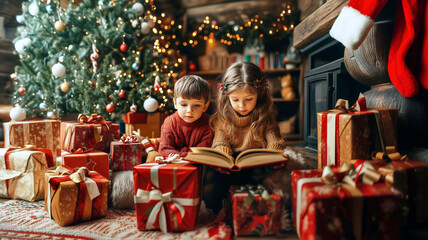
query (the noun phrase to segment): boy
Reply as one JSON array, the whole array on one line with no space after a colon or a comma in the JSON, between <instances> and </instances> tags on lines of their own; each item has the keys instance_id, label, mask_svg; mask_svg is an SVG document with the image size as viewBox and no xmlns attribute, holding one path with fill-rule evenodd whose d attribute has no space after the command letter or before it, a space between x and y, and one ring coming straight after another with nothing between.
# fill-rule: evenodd
<instances>
[{"instance_id":1,"label":"boy","mask_svg":"<svg viewBox=\"0 0 428 240\"><path fill-rule=\"evenodd\" d=\"M181 78L175 83L174 90L174 105L177 110L174 114L166 118L161 128L161 134L158 151L163 156L167 156L172 153L177 154L181 157L185 157L190 150L190 147L210 147L214 135L212 130L209 125L209 115L204 112L208 109L209 103L209 87L207 82L199 76L193 75L188 75Z\"/></svg>"}]
</instances>

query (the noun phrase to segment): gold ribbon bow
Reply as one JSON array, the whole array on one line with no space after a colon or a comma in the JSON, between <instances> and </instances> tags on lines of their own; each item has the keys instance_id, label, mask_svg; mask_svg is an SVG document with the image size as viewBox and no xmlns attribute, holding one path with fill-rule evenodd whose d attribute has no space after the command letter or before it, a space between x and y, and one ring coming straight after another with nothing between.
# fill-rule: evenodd
<instances>
[{"instance_id":1,"label":"gold ribbon bow","mask_svg":"<svg viewBox=\"0 0 428 240\"><path fill-rule=\"evenodd\" d=\"M348 100L340 99L337 100L335 107L335 109L339 110L339 111L348 113L351 112L366 111L367 109L366 101L364 95L363 95L360 93L358 100L349 108Z\"/></svg>"},{"instance_id":2,"label":"gold ribbon bow","mask_svg":"<svg viewBox=\"0 0 428 240\"><path fill-rule=\"evenodd\" d=\"M402 156L399 152L398 153L395 146L386 146L385 148L385 152L372 152L371 156L373 160L380 160L399 161L403 161L407 160L407 155Z\"/></svg>"},{"instance_id":3,"label":"gold ribbon bow","mask_svg":"<svg viewBox=\"0 0 428 240\"><path fill-rule=\"evenodd\" d=\"M366 161L362 162L364 163L360 163L355 169L354 165L347 163L338 167L336 172L329 166L324 167L322 175L322 181L326 184L334 184L341 181L355 188L356 184L361 175L362 177L362 182L368 185L372 185L380 180L381 175L373 165ZM344 178L340 179L341 175Z\"/></svg>"}]
</instances>

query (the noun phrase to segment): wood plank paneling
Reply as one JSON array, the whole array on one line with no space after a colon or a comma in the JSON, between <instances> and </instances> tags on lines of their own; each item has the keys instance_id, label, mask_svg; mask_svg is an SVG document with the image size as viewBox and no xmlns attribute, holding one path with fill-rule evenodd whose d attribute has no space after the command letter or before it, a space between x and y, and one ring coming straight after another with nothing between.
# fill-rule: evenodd
<instances>
[{"instance_id":1,"label":"wood plank paneling","mask_svg":"<svg viewBox=\"0 0 428 240\"><path fill-rule=\"evenodd\" d=\"M349 0L331 0L328 1L310 15L294 28L293 39L293 46L298 49L300 49L322 36L328 32L339 14L341 9L347 4Z\"/></svg>"}]
</instances>

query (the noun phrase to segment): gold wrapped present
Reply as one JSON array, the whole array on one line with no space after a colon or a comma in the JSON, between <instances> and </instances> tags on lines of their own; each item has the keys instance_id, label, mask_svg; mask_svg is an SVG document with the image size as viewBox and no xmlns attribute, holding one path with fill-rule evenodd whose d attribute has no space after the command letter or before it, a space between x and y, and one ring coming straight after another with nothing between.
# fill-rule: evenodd
<instances>
[{"instance_id":1,"label":"gold wrapped present","mask_svg":"<svg viewBox=\"0 0 428 240\"><path fill-rule=\"evenodd\" d=\"M0 197L16 199L21 199L29 201L33 201L43 199L44 195L44 175L48 169L54 165L52 157L52 153L48 150L45 152L34 150L7 148L0 148Z\"/></svg>"},{"instance_id":2,"label":"gold wrapped present","mask_svg":"<svg viewBox=\"0 0 428 240\"><path fill-rule=\"evenodd\" d=\"M33 145L38 148L51 150L54 158L61 156L60 139L60 121L56 120L34 120L32 121L25 121L11 122L3 123L4 128L5 140L5 147L25 147L25 145Z\"/></svg>"},{"instance_id":3,"label":"gold wrapped present","mask_svg":"<svg viewBox=\"0 0 428 240\"><path fill-rule=\"evenodd\" d=\"M384 108L368 109L364 107L356 109L347 107L347 101L340 99L336 105L336 109L323 112L317 113L318 137L318 170L326 166L339 166L346 163L350 163L351 160L360 159L367 160L371 158L371 153L374 151L386 152L386 147L389 146L397 147L397 121L398 109L388 109Z\"/></svg>"},{"instance_id":4,"label":"gold wrapped present","mask_svg":"<svg viewBox=\"0 0 428 240\"><path fill-rule=\"evenodd\" d=\"M108 192L110 181L96 172L89 171L86 167L82 167L77 170L73 170L65 167L59 167L54 171L48 171L45 175L45 208L48 212L50 217L54 219L57 224L64 226L107 216L107 210Z\"/></svg>"}]
</instances>

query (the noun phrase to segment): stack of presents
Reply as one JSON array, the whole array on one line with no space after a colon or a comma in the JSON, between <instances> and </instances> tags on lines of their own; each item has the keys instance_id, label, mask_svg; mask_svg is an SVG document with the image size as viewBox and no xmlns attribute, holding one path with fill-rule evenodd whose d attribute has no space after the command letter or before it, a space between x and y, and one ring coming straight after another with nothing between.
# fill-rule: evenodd
<instances>
[{"instance_id":1,"label":"stack of presents","mask_svg":"<svg viewBox=\"0 0 428 240\"><path fill-rule=\"evenodd\" d=\"M143 128L148 121L130 113L123 118L127 124L126 134L122 136L118 124L105 121L101 116L79 116L78 122L62 122L54 120L39 120L5 123L5 148L0 150L0 197L33 201L45 198L45 209L57 224L64 226L92 220L106 216L111 188L110 176L113 171L133 170L134 184L134 200L138 230L161 230L165 232L177 232L193 230L201 203L201 166L179 159L159 157L157 161L144 163L148 153L153 150L153 144L141 135L159 136L159 121L151 127ZM339 101L336 109L318 114L318 169L295 170L291 172L292 185L292 217L294 228L301 239L395 239L400 238L403 227L428 221L428 188L423 186L428 180L428 164L409 159L397 152L397 109L366 109L364 98L360 98L354 106L348 107L346 101ZM281 196L260 185L256 186L234 186L230 188L229 207L235 236L256 235L277 235L280 231L280 213L284 202ZM142 130L135 135L137 129Z\"/></svg>"}]
</instances>

